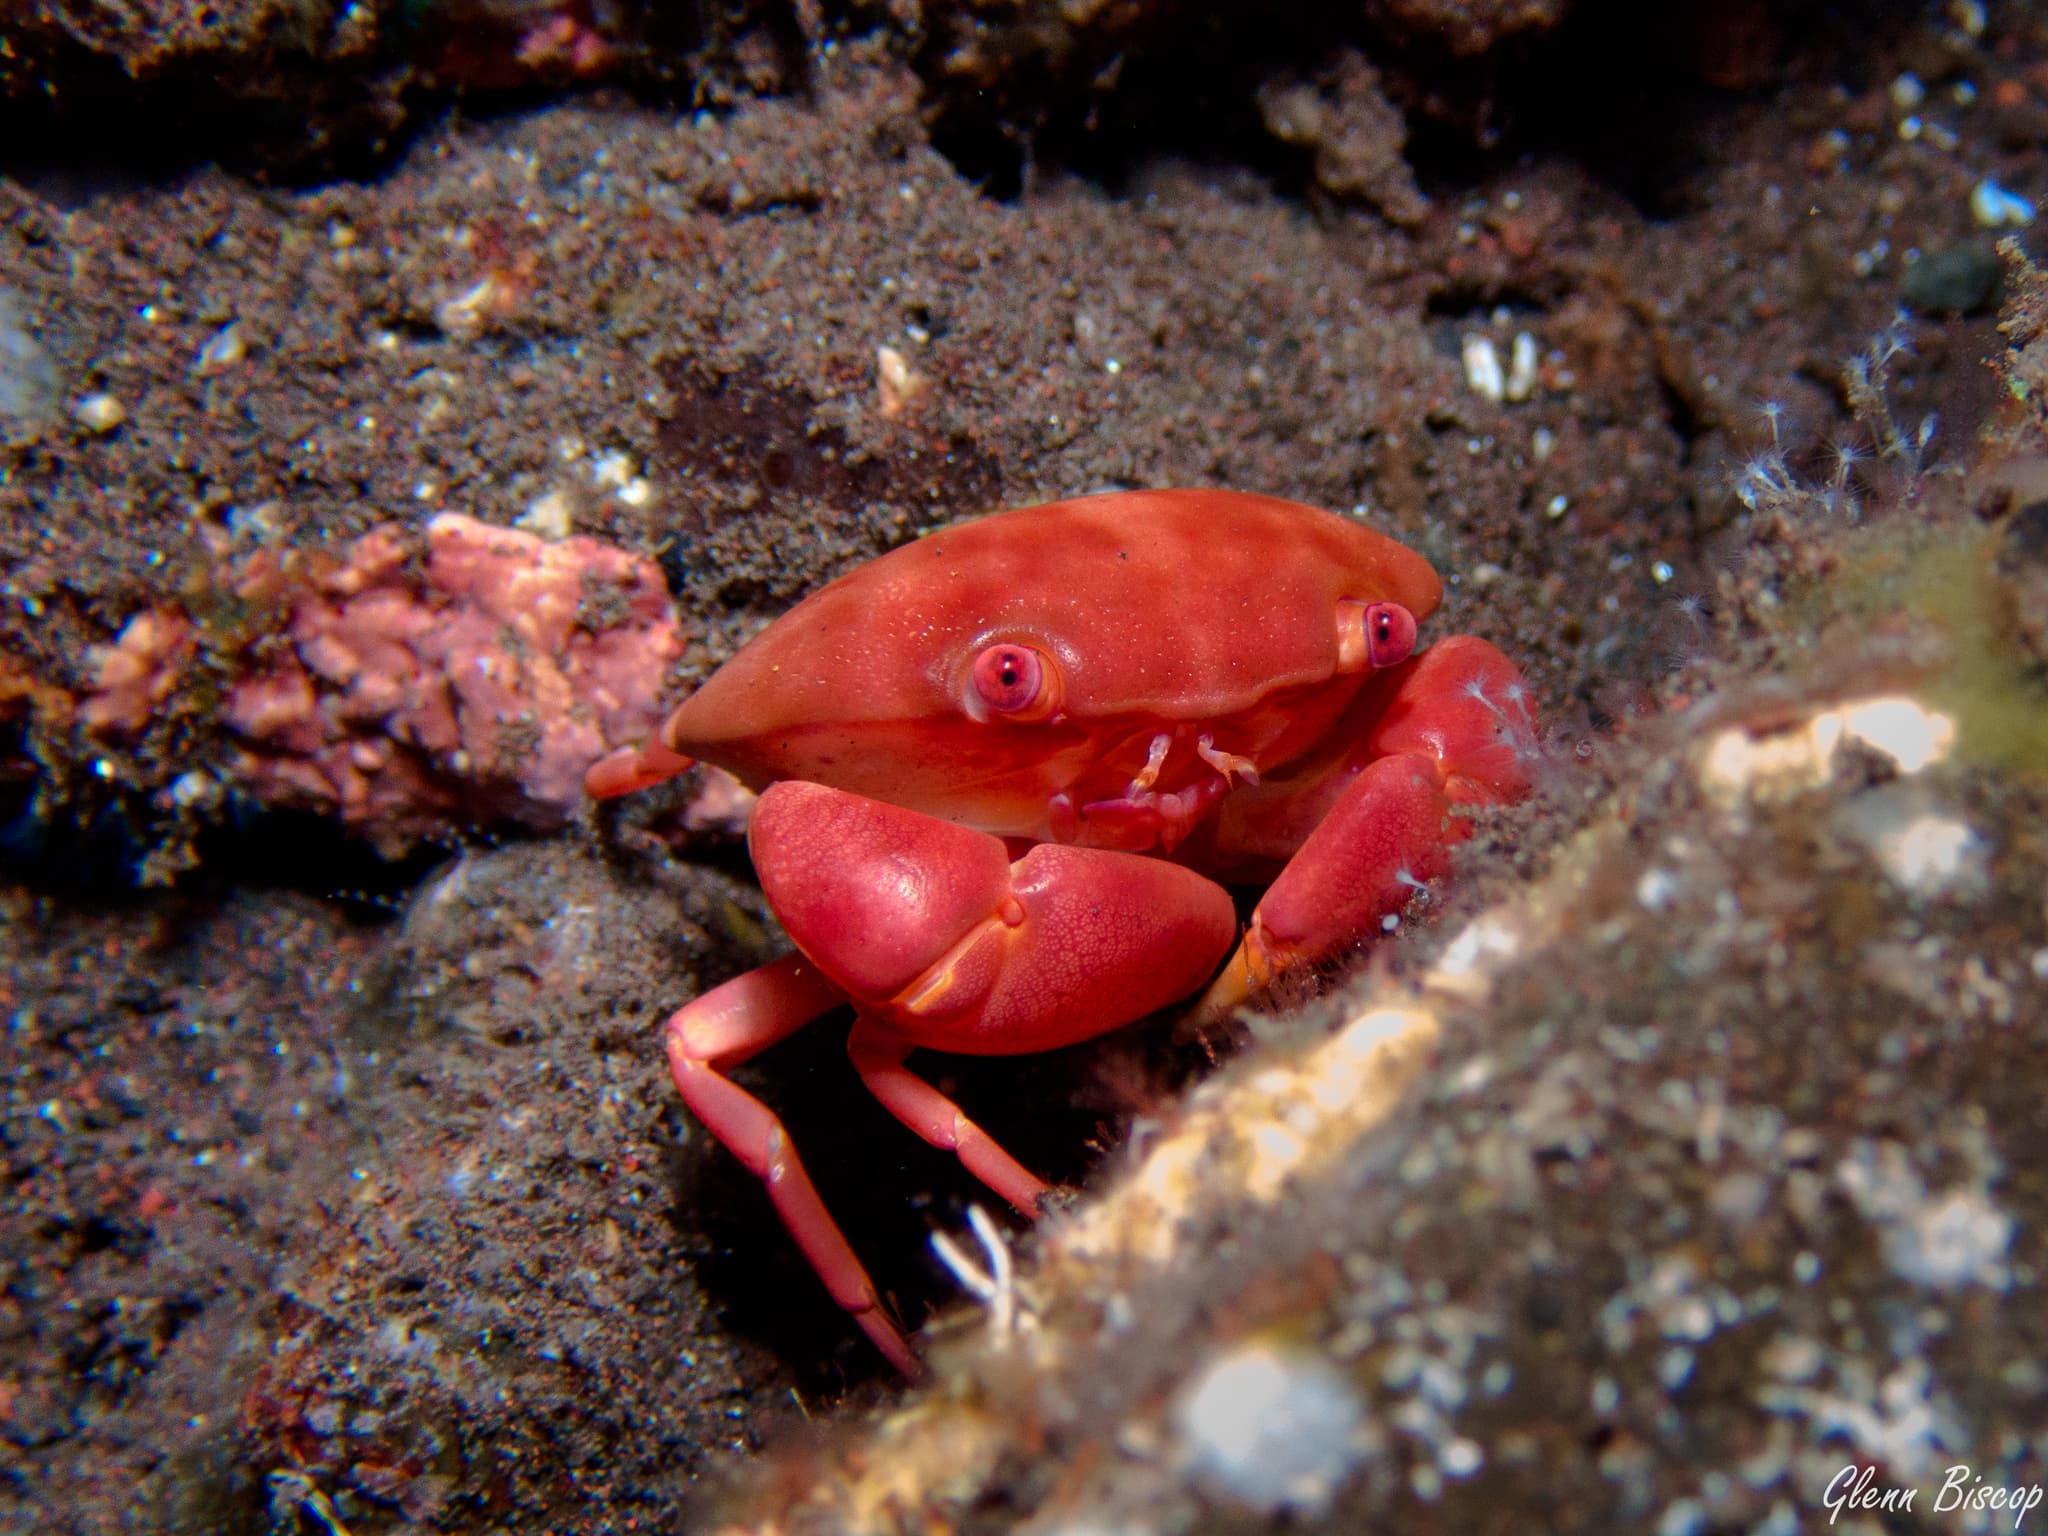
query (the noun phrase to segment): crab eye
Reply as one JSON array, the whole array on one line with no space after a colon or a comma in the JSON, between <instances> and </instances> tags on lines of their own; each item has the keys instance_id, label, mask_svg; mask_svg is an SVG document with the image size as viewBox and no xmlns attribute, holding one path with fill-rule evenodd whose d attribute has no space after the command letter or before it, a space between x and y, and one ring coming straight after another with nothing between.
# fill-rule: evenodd
<instances>
[{"instance_id":1,"label":"crab eye","mask_svg":"<svg viewBox=\"0 0 2048 1536\"><path fill-rule=\"evenodd\" d=\"M1417 639L1417 623L1412 613L1402 605L1394 602L1379 602L1366 606L1364 621L1368 662L1376 669L1397 665L1412 653Z\"/></svg>"},{"instance_id":2,"label":"crab eye","mask_svg":"<svg viewBox=\"0 0 2048 1536\"><path fill-rule=\"evenodd\" d=\"M1010 643L998 643L985 648L975 658L972 674L973 684L977 694L990 710L1004 714L1016 714L1029 711L1039 700L1044 680L1043 668L1037 653L1028 646Z\"/></svg>"}]
</instances>

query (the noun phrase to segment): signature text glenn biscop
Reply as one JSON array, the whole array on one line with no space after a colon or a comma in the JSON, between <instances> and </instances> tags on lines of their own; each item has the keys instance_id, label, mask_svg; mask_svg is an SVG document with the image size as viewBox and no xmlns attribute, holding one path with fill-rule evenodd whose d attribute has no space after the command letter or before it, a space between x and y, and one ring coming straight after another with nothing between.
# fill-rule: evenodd
<instances>
[{"instance_id":1,"label":"signature text glenn biscop","mask_svg":"<svg viewBox=\"0 0 2048 1536\"><path fill-rule=\"evenodd\" d=\"M2039 1484L2002 1484L1989 1482L1966 1463L1948 1467L1929 1505L1920 1504L1919 1496L1928 1490L1920 1487L1880 1483L1872 1466L1847 1464L1829 1481L1823 1499L1832 1526L1844 1513L1924 1511L1939 1514L1961 1511L2000 1511L2009 1514L2013 1531L2020 1529L2026 1515L2044 1502L2044 1487Z\"/></svg>"}]
</instances>

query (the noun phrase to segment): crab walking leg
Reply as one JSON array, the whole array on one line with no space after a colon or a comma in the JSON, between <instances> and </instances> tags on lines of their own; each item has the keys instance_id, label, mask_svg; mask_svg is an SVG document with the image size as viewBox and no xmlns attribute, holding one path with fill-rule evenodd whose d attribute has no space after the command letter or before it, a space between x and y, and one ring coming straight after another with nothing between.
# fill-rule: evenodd
<instances>
[{"instance_id":1,"label":"crab walking leg","mask_svg":"<svg viewBox=\"0 0 2048 1536\"><path fill-rule=\"evenodd\" d=\"M932 1146L955 1152L967 1169L1029 1219L1041 1215L1040 1202L1050 1187L1025 1169L945 1095L903 1065L913 1047L864 1020L856 1024L848 1043L849 1056L867 1088L894 1116Z\"/></svg>"},{"instance_id":2,"label":"crab walking leg","mask_svg":"<svg viewBox=\"0 0 2048 1536\"><path fill-rule=\"evenodd\" d=\"M664 1040L672 1077L685 1103L713 1135L764 1182L785 1225L834 1298L902 1374L916 1379L923 1370L904 1336L887 1315L872 1281L828 1212L776 1114L725 1075L726 1070L792 1034L821 1013L845 1001L845 994L799 953L730 980L676 1011L665 1027Z\"/></svg>"},{"instance_id":3,"label":"crab walking leg","mask_svg":"<svg viewBox=\"0 0 2048 1536\"><path fill-rule=\"evenodd\" d=\"M1198 1024L1216 1020L1286 969L1327 959L1376 930L1383 917L1401 911L1418 891L1450 871L1450 848L1470 834L1470 824L1452 812L1455 806L1514 803L1528 794L1527 766L1537 751L1537 731L1519 672L1495 647L1473 637L1452 637L1407 664L1360 754L1364 763L1261 900L1242 942L1195 1011Z\"/></svg>"}]
</instances>

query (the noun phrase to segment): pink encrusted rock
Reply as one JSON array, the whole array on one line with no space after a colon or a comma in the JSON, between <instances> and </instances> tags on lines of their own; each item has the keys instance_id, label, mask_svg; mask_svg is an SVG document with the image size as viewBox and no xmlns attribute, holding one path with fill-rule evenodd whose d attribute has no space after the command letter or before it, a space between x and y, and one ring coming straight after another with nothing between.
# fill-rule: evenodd
<instances>
[{"instance_id":1,"label":"pink encrusted rock","mask_svg":"<svg viewBox=\"0 0 2048 1536\"><path fill-rule=\"evenodd\" d=\"M401 848L447 824L509 819L545 829L569 819L580 801L587 765L614 747L650 736L661 722L661 687L681 648L675 612L653 564L587 537L554 542L447 513L429 524L423 572L395 531L376 529L292 608L291 649L231 694L227 721L244 742L235 769L247 788L267 800L334 810L387 849Z\"/></svg>"},{"instance_id":2,"label":"pink encrusted rock","mask_svg":"<svg viewBox=\"0 0 2048 1536\"><path fill-rule=\"evenodd\" d=\"M93 734L114 740L140 735L156 711L174 691L197 646L192 624L176 610L143 611L128 623L113 644L98 651L93 690L79 709L79 721Z\"/></svg>"},{"instance_id":3,"label":"pink encrusted rock","mask_svg":"<svg viewBox=\"0 0 2048 1536\"><path fill-rule=\"evenodd\" d=\"M714 764L704 764L699 769L699 786L683 812L683 825L686 832L742 839L747 832L758 795L730 773Z\"/></svg>"},{"instance_id":4,"label":"pink encrusted rock","mask_svg":"<svg viewBox=\"0 0 2048 1536\"><path fill-rule=\"evenodd\" d=\"M453 827L510 819L542 830L565 822L580 803L586 766L617 746L651 737L662 721L662 686L682 647L676 617L659 571L646 560L584 536L554 542L447 513L427 526L424 545L391 526L367 532L334 562L281 563L267 552L242 563L227 579L239 596L273 606L282 616L282 635L227 692L222 717L237 746L227 768L239 787L266 803L337 814L391 855ZM169 609L138 615L101 663L100 687L84 709L102 735L134 737L169 692L192 649L190 624Z\"/></svg>"}]
</instances>

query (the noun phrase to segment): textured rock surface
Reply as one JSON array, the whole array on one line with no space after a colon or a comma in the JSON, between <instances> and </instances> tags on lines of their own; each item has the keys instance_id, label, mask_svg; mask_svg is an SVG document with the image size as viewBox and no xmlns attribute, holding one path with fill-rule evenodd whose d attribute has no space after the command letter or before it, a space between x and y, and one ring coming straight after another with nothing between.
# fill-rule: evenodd
<instances>
[{"instance_id":1,"label":"textured rock surface","mask_svg":"<svg viewBox=\"0 0 2048 1536\"><path fill-rule=\"evenodd\" d=\"M233 563L202 606L228 601L272 614L279 632L247 656L209 657L206 680L221 693L220 721L235 744L224 771L229 782L261 804L333 815L395 858L422 837L504 820L546 830L568 821L583 801L583 772L610 749L648 739L663 718L662 692L683 644L661 576L652 563L584 537L554 541L447 513L427 524L420 550L388 526L365 533L339 559L283 560L265 551ZM192 622L178 609L151 609L135 617L104 652L79 714L91 737L132 742L160 715L175 713L202 647Z\"/></svg>"}]
</instances>

